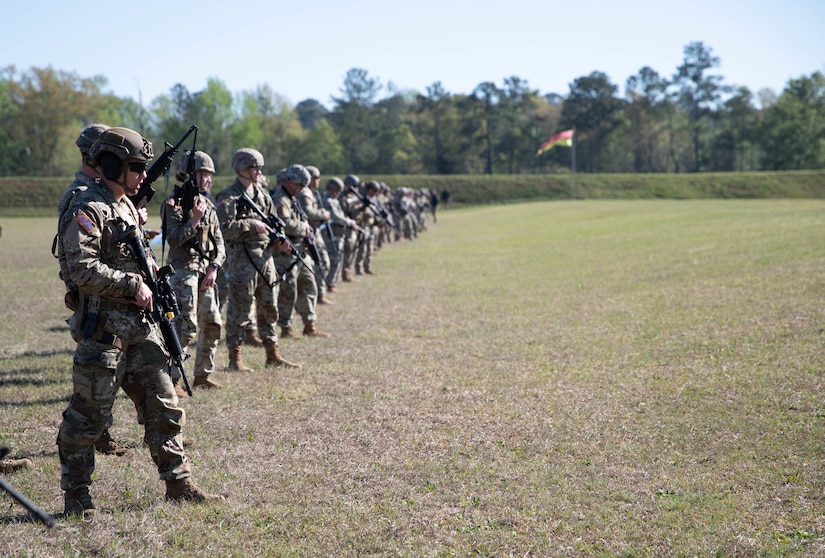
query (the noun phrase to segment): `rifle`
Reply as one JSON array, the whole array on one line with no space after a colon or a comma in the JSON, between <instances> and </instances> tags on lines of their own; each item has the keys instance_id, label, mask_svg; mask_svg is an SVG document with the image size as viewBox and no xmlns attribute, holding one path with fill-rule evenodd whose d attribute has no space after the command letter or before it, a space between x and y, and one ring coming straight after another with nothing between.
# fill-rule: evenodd
<instances>
[{"instance_id":1,"label":"rifle","mask_svg":"<svg viewBox=\"0 0 825 558\"><path fill-rule=\"evenodd\" d=\"M0 487L45 525L50 528L56 526L56 519L42 510L20 493L6 483L4 479L0 478ZM0 450L0 461L10 452L8 448L2 447Z\"/></svg>"},{"instance_id":2,"label":"rifle","mask_svg":"<svg viewBox=\"0 0 825 558\"><path fill-rule=\"evenodd\" d=\"M238 201L256 213L272 230L269 235L270 240L281 243L285 242L289 245L290 253L303 265L311 272L312 271L303 259L304 255L300 253L294 245L286 236L284 230L286 225L278 216L265 214L255 202L245 193L244 191Z\"/></svg>"},{"instance_id":3,"label":"rifle","mask_svg":"<svg viewBox=\"0 0 825 558\"><path fill-rule=\"evenodd\" d=\"M374 214L379 217L389 226L395 229L396 227L391 216L383 207L378 206L374 200L372 200L367 196L359 191L351 185L348 187L349 191L355 194L363 204L363 207L369 207Z\"/></svg>"},{"instance_id":4,"label":"rifle","mask_svg":"<svg viewBox=\"0 0 825 558\"><path fill-rule=\"evenodd\" d=\"M136 207L145 198L147 204L150 202L156 191L152 185L160 176L167 173L173 159L180 147L190 134L199 128L193 124L190 128L174 146L165 141L165 151L158 157L147 171L147 176L143 181L140 188L133 196L128 197Z\"/></svg>"},{"instance_id":5,"label":"rifle","mask_svg":"<svg viewBox=\"0 0 825 558\"><path fill-rule=\"evenodd\" d=\"M161 268L156 275L153 268L149 263L141 238L142 236L137 227L129 226L121 232L120 239L128 248L137 261L147 284L153 295L153 307L151 311L147 311L147 316L150 322L158 324L165 345L170 354L172 362L181 374L185 389L188 395L192 396L193 392L185 371L183 361L190 356L184 353L176 330L172 322L173 318L181 312L169 279L174 273L174 269L170 264Z\"/></svg>"},{"instance_id":6,"label":"rifle","mask_svg":"<svg viewBox=\"0 0 825 558\"><path fill-rule=\"evenodd\" d=\"M192 147L189 152L185 177L181 186L176 186L174 196L176 200L180 200L182 223L188 221L193 207L195 198L200 192L195 173L195 158L197 135L197 127L193 126L195 132L194 134ZM188 241L188 242L204 260L206 258L206 254L197 235ZM165 241L165 236L166 226L164 221L163 226Z\"/></svg>"},{"instance_id":7,"label":"rifle","mask_svg":"<svg viewBox=\"0 0 825 558\"><path fill-rule=\"evenodd\" d=\"M331 248L336 256L339 253L338 242L331 227L331 219L327 218L320 226L319 229L322 235L325 230L327 234L325 240L328 250ZM325 209L324 206L323 200L319 192L317 190L313 191L320 208Z\"/></svg>"}]
</instances>

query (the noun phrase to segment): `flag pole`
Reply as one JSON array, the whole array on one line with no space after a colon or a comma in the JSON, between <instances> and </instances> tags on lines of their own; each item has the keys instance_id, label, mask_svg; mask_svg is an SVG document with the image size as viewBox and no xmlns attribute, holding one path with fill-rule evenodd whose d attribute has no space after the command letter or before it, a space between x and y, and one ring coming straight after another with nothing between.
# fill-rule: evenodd
<instances>
[{"instance_id":1,"label":"flag pole","mask_svg":"<svg viewBox=\"0 0 825 558\"><path fill-rule=\"evenodd\" d=\"M572 199L575 200L576 196L576 186L575 182L576 172L576 157L575 159L577 137L576 136L575 127L573 127L573 137L571 157L571 187Z\"/></svg>"}]
</instances>

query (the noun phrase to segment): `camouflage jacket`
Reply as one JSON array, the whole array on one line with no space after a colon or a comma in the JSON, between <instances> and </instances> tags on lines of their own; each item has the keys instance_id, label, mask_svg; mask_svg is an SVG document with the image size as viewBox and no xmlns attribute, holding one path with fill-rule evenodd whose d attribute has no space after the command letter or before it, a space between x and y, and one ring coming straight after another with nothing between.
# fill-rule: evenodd
<instances>
[{"instance_id":1,"label":"camouflage jacket","mask_svg":"<svg viewBox=\"0 0 825 558\"><path fill-rule=\"evenodd\" d=\"M59 276L64 281L67 291L73 291L75 288L74 282L70 279L66 262L66 259L62 244L62 234L61 227L64 215L73 201L78 194L88 189L90 185L95 184L99 181L79 171L75 173L75 179L62 196L58 204L58 230L53 243L53 254L58 260L60 269Z\"/></svg>"},{"instance_id":2,"label":"camouflage jacket","mask_svg":"<svg viewBox=\"0 0 825 558\"><path fill-rule=\"evenodd\" d=\"M324 211L314 191L308 187L304 187L295 197L303 209L312 228L317 231L320 226L326 221Z\"/></svg>"},{"instance_id":3,"label":"camouflage jacket","mask_svg":"<svg viewBox=\"0 0 825 558\"><path fill-rule=\"evenodd\" d=\"M266 215L276 215L275 207L271 199L259 185L254 184L247 188L237 179L232 185L219 193L216 197L216 209L221 231L226 245L226 252L227 264L231 269L239 259L246 260L247 256L252 259L254 264L261 268L272 255L270 247L270 239L267 233L258 234L256 225L261 219L255 212L238 201L245 192Z\"/></svg>"},{"instance_id":4,"label":"camouflage jacket","mask_svg":"<svg viewBox=\"0 0 825 558\"><path fill-rule=\"evenodd\" d=\"M175 268L205 273L210 263L222 267L226 258L224 242L215 206L211 200L204 195L199 194L199 198L206 204L206 211L196 226L192 226L191 219L184 219L180 199L176 199L174 195L167 198L161 208L162 220L170 249L167 262Z\"/></svg>"},{"instance_id":5,"label":"camouflage jacket","mask_svg":"<svg viewBox=\"0 0 825 558\"><path fill-rule=\"evenodd\" d=\"M94 182L85 190L78 192L60 221L59 227L69 278L78 288L81 295L123 300L134 299L143 281L138 262L120 239L121 231L128 227L138 227L137 211L126 196L119 203L104 182Z\"/></svg>"},{"instance_id":6,"label":"camouflage jacket","mask_svg":"<svg viewBox=\"0 0 825 558\"><path fill-rule=\"evenodd\" d=\"M274 192L272 196L273 202L276 208L277 215L282 219L285 225L285 235L297 246L302 246L306 235L306 229L307 221L302 220L301 211L296 207L297 201L280 185Z\"/></svg>"}]
</instances>

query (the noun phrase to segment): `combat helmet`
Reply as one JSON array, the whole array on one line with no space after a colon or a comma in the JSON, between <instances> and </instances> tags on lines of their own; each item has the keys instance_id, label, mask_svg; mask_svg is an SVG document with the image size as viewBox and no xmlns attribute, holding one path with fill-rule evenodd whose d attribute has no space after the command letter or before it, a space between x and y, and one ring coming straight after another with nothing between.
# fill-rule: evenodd
<instances>
[{"instance_id":1,"label":"combat helmet","mask_svg":"<svg viewBox=\"0 0 825 558\"><path fill-rule=\"evenodd\" d=\"M250 148L241 148L234 153L231 160L231 166L236 173L239 173L247 168L254 167L264 167L264 159L262 154L257 150Z\"/></svg>"},{"instance_id":2,"label":"combat helmet","mask_svg":"<svg viewBox=\"0 0 825 558\"><path fill-rule=\"evenodd\" d=\"M285 179L301 186L307 186L311 179L310 172L302 165L298 164L294 164L289 166L286 170Z\"/></svg>"},{"instance_id":3,"label":"combat helmet","mask_svg":"<svg viewBox=\"0 0 825 558\"><path fill-rule=\"evenodd\" d=\"M335 191L339 192L343 190L344 184L342 180L339 177L335 176L330 178L327 182L325 186L326 189L331 189Z\"/></svg>"},{"instance_id":4,"label":"combat helmet","mask_svg":"<svg viewBox=\"0 0 825 558\"><path fill-rule=\"evenodd\" d=\"M87 155L89 152L91 147L94 143L104 132L110 128L109 126L100 123L96 123L88 126L82 130L75 143L83 155Z\"/></svg>"},{"instance_id":5,"label":"combat helmet","mask_svg":"<svg viewBox=\"0 0 825 558\"><path fill-rule=\"evenodd\" d=\"M350 174L345 177L344 181L344 185L347 186L351 186L355 187L359 186L361 182L358 176L353 174Z\"/></svg>"},{"instance_id":6,"label":"combat helmet","mask_svg":"<svg viewBox=\"0 0 825 558\"><path fill-rule=\"evenodd\" d=\"M215 169L214 162L210 156L204 152L200 151L195 151L194 160L194 171L202 170L215 174ZM176 179L181 182L185 179L185 176L188 169L189 161L191 150L187 150L177 163L176 172Z\"/></svg>"},{"instance_id":7,"label":"combat helmet","mask_svg":"<svg viewBox=\"0 0 825 558\"><path fill-rule=\"evenodd\" d=\"M89 155L92 159L99 161L101 156L106 153L114 154L121 162L131 159L147 162L153 158L153 151L151 142L143 137L136 131L121 127L106 129L94 142L90 148Z\"/></svg>"}]
</instances>

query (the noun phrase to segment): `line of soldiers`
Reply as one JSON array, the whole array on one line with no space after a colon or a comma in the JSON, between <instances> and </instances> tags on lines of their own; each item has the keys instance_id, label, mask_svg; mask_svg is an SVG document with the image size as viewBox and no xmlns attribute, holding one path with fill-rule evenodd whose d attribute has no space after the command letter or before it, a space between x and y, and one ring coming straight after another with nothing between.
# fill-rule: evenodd
<instances>
[{"instance_id":1,"label":"line of soldiers","mask_svg":"<svg viewBox=\"0 0 825 558\"><path fill-rule=\"evenodd\" d=\"M231 162L237 180L212 200L209 194L215 167L208 153L187 151L178 163L176 179L197 190L188 200L182 183L161 205L162 234L170 249L167 262L175 269L170 281L180 308L173 324L183 350L196 341L193 387L207 389L222 387L211 378L222 327L221 304L226 300L226 343L229 354L228 370L252 372L241 360L242 345L264 346L267 367L301 367L281 356L277 337L294 337L293 313L301 317L304 337L330 337L316 325L318 304L333 304L328 295L358 275L373 274L373 255L386 243L417 236L425 228L428 194L399 187L391 197L386 185L373 181L363 183L355 175L327 180L324 193L318 191L321 175L317 167L294 164L278 172L275 189L267 192L263 156L256 149L242 148L234 152ZM140 235L137 248L150 263L148 274L136 261L135 248L123 240L147 224L147 210L132 203L154 155L151 142L133 130L96 124L85 128L76 142L81 153L81 168L59 202L58 232L52 249L60 264L60 276L66 285L65 306L73 312L68 322L76 347L72 374L73 388L57 437L65 515L91 516L96 511L89 490L95 468L95 452L121 456L129 450L113 441L108 431L113 421L112 410L117 392L122 389L135 405L138 423L144 425L144 440L166 486L166 500L178 502L206 502L225 498L205 491L194 482L182 432L186 416L178 401L183 393L170 362L170 349L152 315L158 262L145 235ZM0 462L0 474L31 466L27 459ZM218 295L221 282L225 282L225 296Z\"/></svg>"}]
</instances>

